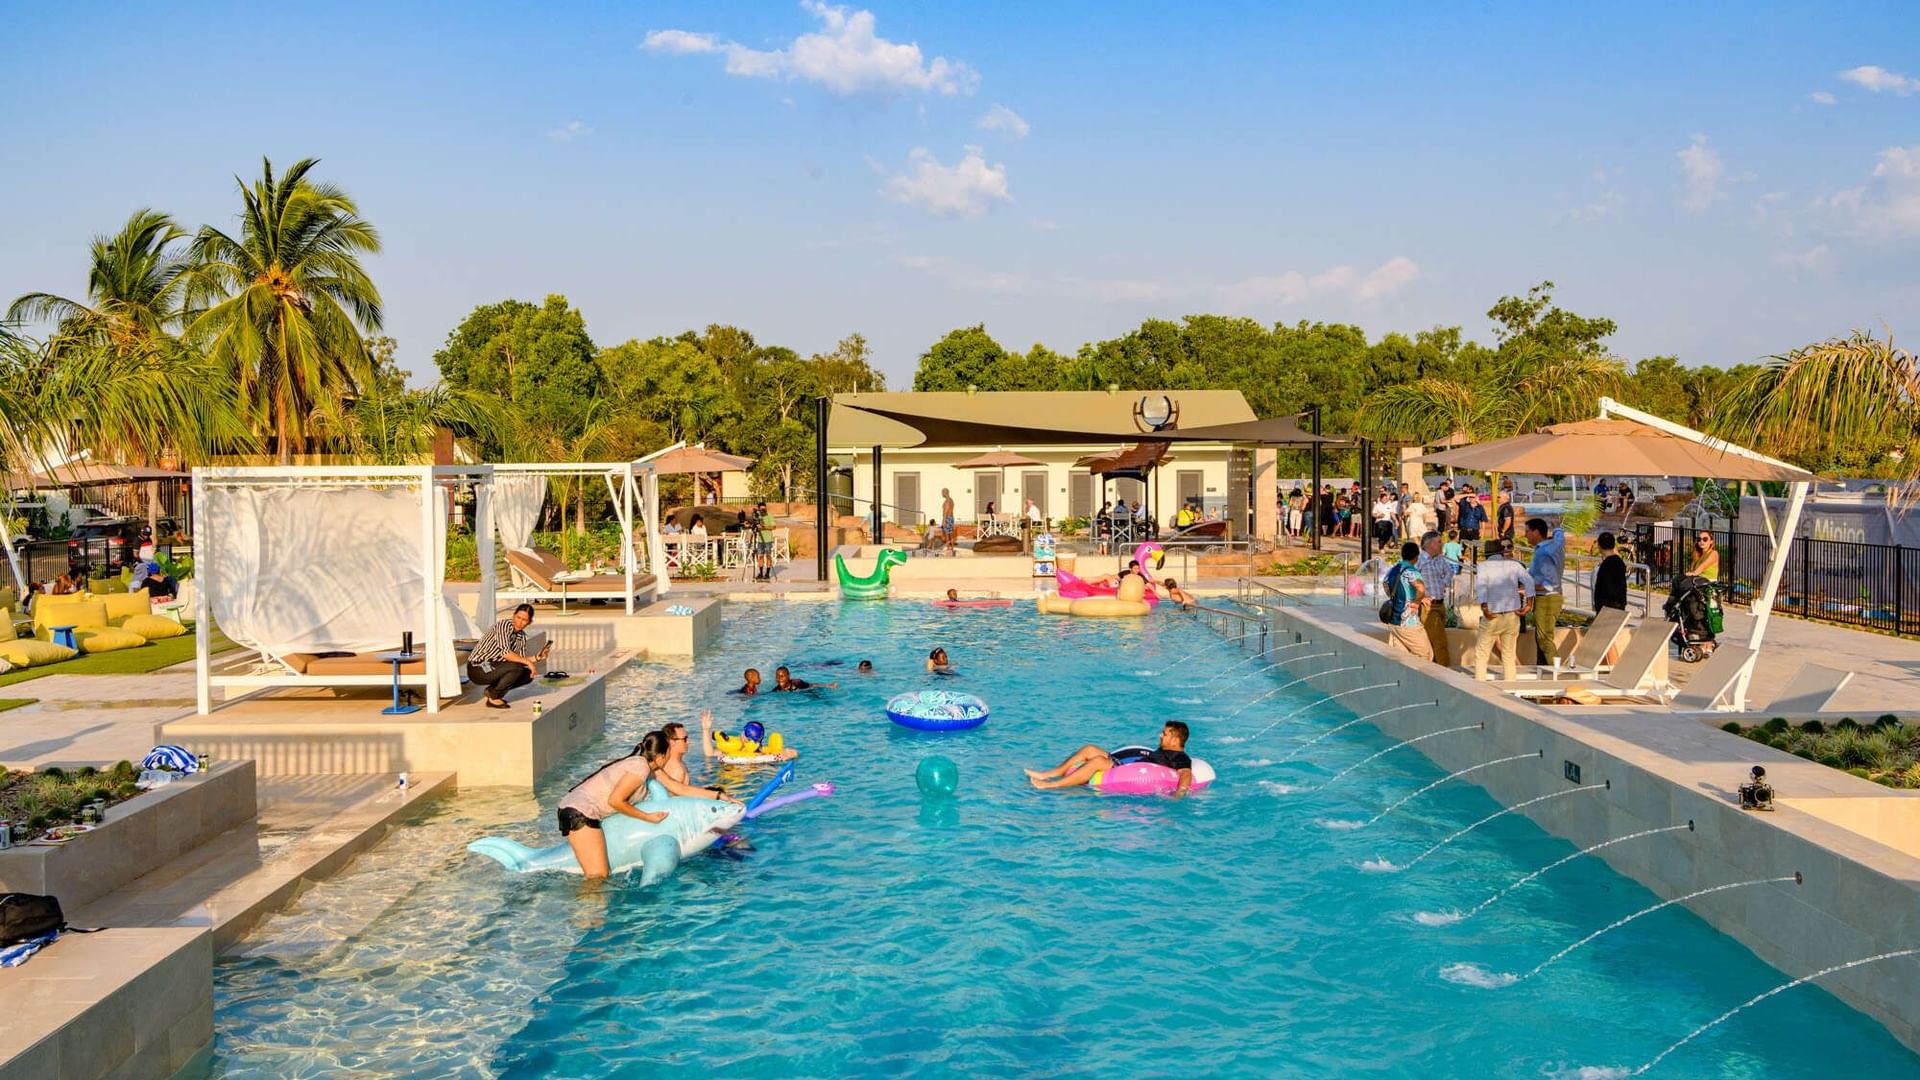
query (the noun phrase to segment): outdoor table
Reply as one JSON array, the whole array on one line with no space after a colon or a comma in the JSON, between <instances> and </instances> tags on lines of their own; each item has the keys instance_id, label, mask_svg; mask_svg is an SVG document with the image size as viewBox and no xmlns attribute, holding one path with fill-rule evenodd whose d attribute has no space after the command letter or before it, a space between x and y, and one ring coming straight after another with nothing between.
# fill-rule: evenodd
<instances>
[{"instance_id":1,"label":"outdoor table","mask_svg":"<svg viewBox=\"0 0 1920 1080\"><path fill-rule=\"evenodd\" d=\"M421 706L410 704L402 704L401 693L401 669L402 665L420 658L422 654L394 651L377 654L376 658L393 664L393 705L380 711L385 715L398 715L409 714L420 710Z\"/></svg>"},{"instance_id":2,"label":"outdoor table","mask_svg":"<svg viewBox=\"0 0 1920 1080\"><path fill-rule=\"evenodd\" d=\"M180 612L184 605L176 601L154 606L154 612L172 620L177 624L184 625Z\"/></svg>"},{"instance_id":3,"label":"outdoor table","mask_svg":"<svg viewBox=\"0 0 1920 1080\"><path fill-rule=\"evenodd\" d=\"M79 651L74 634L77 624L49 626L51 643Z\"/></svg>"},{"instance_id":4,"label":"outdoor table","mask_svg":"<svg viewBox=\"0 0 1920 1080\"><path fill-rule=\"evenodd\" d=\"M560 572L553 575L553 581L560 586L562 597L562 606L559 612L553 613L557 616L572 616L578 613L571 612L568 607L568 592L570 584L581 581L587 580L595 576L594 570L589 569L581 570Z\"/></svg>"}]
</instances>

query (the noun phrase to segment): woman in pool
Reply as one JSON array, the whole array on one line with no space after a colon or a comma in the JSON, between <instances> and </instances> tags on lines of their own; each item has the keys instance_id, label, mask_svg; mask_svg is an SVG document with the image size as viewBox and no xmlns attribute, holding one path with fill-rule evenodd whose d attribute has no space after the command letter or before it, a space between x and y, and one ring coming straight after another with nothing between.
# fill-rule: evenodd
<instances>
[{"instance_id":1,"label":"woman in pool","mask_svg":"<svg viewBox=\"0 0 1920 1080\"><path fill-rule=\"evenodd\" d=\"M634 796L639 793L644 800L644 787L652 773L646 750L664 745L664 736L655 731L649 734L629 755L606 764L578 783L563 796L557 810L558 825L587 878L603 878L609 875L609 862L601 822L617 813L653 823L665 821L666 813L642 811L633 804ZM648 739L656 740L650 747Z\"/></svg>"},{"instance_id":2,"label":"woman in pool","mask_svg":"<svg viewBox=\"0 0 1920 1080\"><path fill-rule=\"evenodd\" d=\"M958 674L956 669L952 666L945 648L937 647L930 652L926 665L926 670L929 674L952 675Z\"/></svg>"}]
</instances>

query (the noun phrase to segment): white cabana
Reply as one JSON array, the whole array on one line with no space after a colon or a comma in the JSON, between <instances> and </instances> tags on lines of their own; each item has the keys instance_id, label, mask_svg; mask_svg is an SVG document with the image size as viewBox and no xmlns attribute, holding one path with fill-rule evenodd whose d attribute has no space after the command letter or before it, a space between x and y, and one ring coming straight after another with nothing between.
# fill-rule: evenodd
<instances>
[{"instance_id":1,"label":"white cabana","mask_svg":"<svg viewBox=\"0 0 1920 1080\"><path fill-rule=\"evenodd\" d=\"M514 581L498 595L498 603L546 600L623 599L627 614L633 614L640 599L665 593L668 584L657 568L664 566L664 553L657 550L658 480L653 469L639 462L497 463L494 469L493 519ZM604 483L622 531L620 572L573 579L563 571L555 581L556 558L532 546L532 535L551 480L558 478ZM644 555L636 545L636 537L648 538Z\"/></svg>"},{"instance_id":2,"label":"white cabana","mask_svg":"<svg viewBox=\"0 0 1920 1080\"><path fill-rule=\"evenodd\" d=\"M479 549L482 611L493 611L492 466L455 466L287 466L196 468L193 472L197 711L211 712L213 688L260 690L278 687L345 686L421 688L428 712L438 712L441 698L458 696L462 682L454 641L478 635L478 629L447 593L445 553L451 502L456 489L470 486L475 496L474 526ZM213 674L210 635L215 623L231 640L259 654L262 662L252 673ZM376 654L397 650L409 632L422 659L402 664L398 673Z\"/></svg>"}]
</instances>

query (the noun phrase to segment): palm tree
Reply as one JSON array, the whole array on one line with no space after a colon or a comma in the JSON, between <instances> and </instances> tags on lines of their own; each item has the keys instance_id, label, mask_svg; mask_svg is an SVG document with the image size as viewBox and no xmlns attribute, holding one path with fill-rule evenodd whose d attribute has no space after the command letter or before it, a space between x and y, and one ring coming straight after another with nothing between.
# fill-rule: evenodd
<instances>
[{"instance_id":1,"label":"palm tree","mask_svg":"<svg viewBox=\"0 0 1920 1080\"><path fill-rule=\"evenodd\" d=\"M1533 349L1508 350L1482 373L1464 378L1429 377L1381 388L1363 402L1356 416L1356 429L1376 437L1429 443L1457 431L1466 434L1476 441L1511 436L1564 420L1591 416L1601 395L1616 390L1625 376L1623 364L1615 358L1584 351L1549 355Z\"/></svg>"},{"instance_id":2,"label":"palm tree","mask_svg":"<svg viewBox=\"0 0 1920 1080\"><path fill-rule=\"evenodd\" d=\"M418 390L376 379L366 390L358 394L340 418L339 436L353 454L375 465L415 463L431 455L433 440L440 427L467 432L486 439L505 424L502 402L491 394L438 384Z\"/></svg>"},{"instance_id":3,"label":"palm tree","mask_svg":"<svg viewBox=\"0 0 1920 1080\"><path fill-rule=\"evenodd\" d=\"M166 338L178 317L184 257L173 244L187 235L167 214L144 208L133 213L116 236L96 236L91 243L86 301L36 291L17 298L8 308L7 318L17 322L51 321L56 324L55 352L66 346L104 345L129 358L145 354L157 340Z\"/></svg>"},{"instance_id":4,"label":"palm tree","mask_svg":"<svg viewBox=\"0 0 1920 1080\"><path fill-rule=\"evenodd\" d=\"M1755 374L1735 386L1709 418L1709 431L1726 437L1750 441L1816 469L1837 466L1889 468L1912 490L1920 479L1920 356L1897 347L1889 330L1884 338L1858 330L1769 358Z\"/></svg>"},{"instance_id":5,"label":"palm tree","mask_svg":"<svg viewBox=\"0 0 1920 1080\"><path fill-rule=\"evenodd\" d=\"M207 225L193 238L187 275L188 333L235 381L253 429L272 436L281 463L290 463L295 444L306 440L312 420L338 425L346 399L371 382L371 367L363 333L378 331L382 322L382 300L359 258L380 251L377 233L341 188L307 179L318 160L305 158L278 178L270 161L264 160L262 178L251 186L239 181L243 203L239 238Z\"/></svg>"}]
</instances>

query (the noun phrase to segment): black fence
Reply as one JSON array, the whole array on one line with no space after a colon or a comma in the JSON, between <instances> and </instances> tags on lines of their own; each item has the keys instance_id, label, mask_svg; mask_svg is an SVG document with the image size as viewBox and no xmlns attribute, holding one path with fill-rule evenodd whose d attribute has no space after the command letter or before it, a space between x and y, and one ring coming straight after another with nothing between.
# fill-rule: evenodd
<instances>
[{"instance_id":1,"label":"black fence","mask_svg":"<svg viewBox=\"0 0 1920 1080\"><path fill-rule=\"evenodd\" d=\"M1793 541L1773 610L1835 624L1861 627L1904 636L1920 636L1920 549L1845 541L1799 538ZM1729 602L1750 606L1762 587L1773 549L1764 534L1701 528L1682 518L1669 530L1650 523L1636 526L1636 554L1650 566L1653 584L1661 585L1690 570L1694 558L1693 537L1711 530L1721 553L1719 581Z\"/></svg>"}]
</instances>

